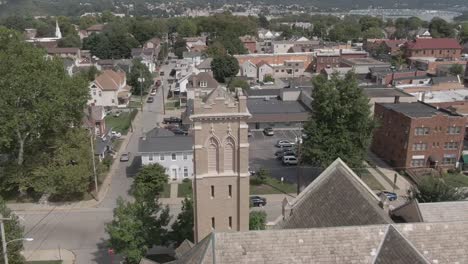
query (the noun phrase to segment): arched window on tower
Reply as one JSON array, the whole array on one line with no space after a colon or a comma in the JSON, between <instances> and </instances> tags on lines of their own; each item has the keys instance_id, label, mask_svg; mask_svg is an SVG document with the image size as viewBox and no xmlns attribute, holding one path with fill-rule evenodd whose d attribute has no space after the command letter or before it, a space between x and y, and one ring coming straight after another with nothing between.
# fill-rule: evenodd
<instances>
[{"instance_id":1,"label":"arched window on tower","mask_svg":"<svg viewBox=\"0 0 468 264\"><path fill-rule=\"evenodd\" d=\"M208 172L216 172L216 174L219 170L219 164L218 159L219 155L218 145L217 141L215 139L211 138L208 144L207 148L208 156L207 154L208 162Z\"/></svg>"},{"instance_id":2,"label":"arched window on tower","mask_svg":"<svg viewBox=\"0 0 468 264\"><path fill-rule=\"evenodd\" d=\"M228 138L225 142L224 147L224 171L228 172L235 171L235 144L233 139L232 138Z\"/></svg>"}]
</instances>

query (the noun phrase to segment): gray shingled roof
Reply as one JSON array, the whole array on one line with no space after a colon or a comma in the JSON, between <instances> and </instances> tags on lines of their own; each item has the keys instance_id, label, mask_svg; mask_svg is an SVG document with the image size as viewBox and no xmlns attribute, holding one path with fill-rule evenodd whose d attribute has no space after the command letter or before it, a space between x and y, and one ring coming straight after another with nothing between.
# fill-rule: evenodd
<instances>
[{"instance_id":1,"label":"gray shingled roof","mask_svg":"<svg viewBox=\"0 0 468 264\"><path fill-rule=\"evenodd\" d=\"M320 227L351 226L393 223L390 218L379 205L380 200L358 177L341 159L337 159L294 200L291 202L290 211L283 220L276 224L276 228L281 229L308 228Z\"/></svg>"},{"instance_id":2,"label":"gray shingled roof","mask_svg":"<svg viewBox=\"0 0 468 264\"><path fill-rule=\"evenodd\" d=\"M375 263L390 263L383 261L393 256L396 264L428 263L418 261L425 258L433 263L460 263L468 263L468 251L466 251L468 238L468 222L449 222L441 223L394 224L395 230L390 232L390 225L377 225L287 230L274 230L239 232L214 233L204 239L182 258L170 263L200 263L204 264L213 263L231 264L256 263L281 264L287 263L306 264L336 264L347 263L366 264L371 263L378 257L380 261ZM397 261L406 257L408 261L404 262ZM396 249L385 248L390 245Z\"/></svg>"},{"instance_id":3,"label":"gray shingled roof","mask_svg":"<svg viewBox=\"0 0 468 264\"><path fill-rule=\"evenodd\" d=\"M424 222L435 222L458 221L464 221L468 220L468 201L456 201L452 202L448 202L426 203L419 203L419 209L422 215Z\"/></svg>"},{"instance_id":4,"label":"gray shingled roof","mask_svg":"<svg viewBox=\"0 0 468 264\"><path fill-rule=\"evenodd\" d=\"M420 102L414 102L412 103L396 103L398 104L390 103L379 103L384 107L391 110L401 113L407 116L416 118L421 117L431 117L440 114L450 116L459 116L458 114L452 113L448 111L444 111L442 108L437 109L436 107Z\"/></svg>"},{"instance_id":5,"label":"gray shingled roof","mask_svg":"<svg viewBox=\"0 0 468 264\"><path fill-rule=\"evenodd\" d=\"M402 236L394 226L390 225L387 230L384 238L381 244L377 254L374 260L373 264L430 264L424 257L406 238Z\"/></svg>"},{"instance_id":6,"label":"gray shingled roof","mask_svg":"<svg viewBox=\"0 0 468 264\"><path fill-rule=\"evenodd\" d=\"M371 98L380 97L393 97L397 96L404 97L414 97L410 94L408 94L404 92L394 88L369 88L363 87L363 91L367 96Z\"/></svg>"},{"instance_id":7,"label":"gray shingled roof","mask_svg":"<svg viewBox=\"0 0 468 264\"><path fill-rule=\"evenodd\" d=\"M138 149L140 153L147 153L166 152L173 151L171 152L182 151L191 151L193 146L193 136L178 136L166 129L162 128L155 128L147 133L145 138L139 138L139 147Z\"/></svg>"}]
</instances>

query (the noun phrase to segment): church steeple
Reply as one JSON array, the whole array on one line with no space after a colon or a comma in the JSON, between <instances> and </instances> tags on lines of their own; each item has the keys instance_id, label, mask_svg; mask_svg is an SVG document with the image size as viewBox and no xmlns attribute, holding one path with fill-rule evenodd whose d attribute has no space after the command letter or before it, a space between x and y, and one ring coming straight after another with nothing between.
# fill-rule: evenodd
<instances>
[{"instance_id":1,"label":"church steeple","mask_svg":"<svg viewBox=\"0 0 468 264\"><path fill-rule=\"evenodd\" d=\"M60 30L59 23L58 25L58 20L56 20L56 27L55 36L57 39L61 39L62 38L62 34Z\"/></svg>"}]
</instances>

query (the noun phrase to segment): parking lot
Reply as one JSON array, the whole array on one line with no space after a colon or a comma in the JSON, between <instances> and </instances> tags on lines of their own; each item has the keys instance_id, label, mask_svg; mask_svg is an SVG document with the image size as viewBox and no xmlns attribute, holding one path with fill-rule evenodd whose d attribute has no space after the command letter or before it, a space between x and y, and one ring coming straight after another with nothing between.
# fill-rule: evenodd
<instances>
[{"instance_id":1,"label":"parking lot","mask_svg":"<svg viewBox=\"0 0 468 264\"><path fill-rule=\"evenodd\" d=\"M297 183L297 176L300 174L304 178L316 177L315 173L311 173L310 168L304 168L296 166L284 166L281 161L276 158L274 154L279 149L275 145L278 140L288 140L295 143L296 138L301 138L301 130L275 130L274 136L267 136L261 131L253 131L251 137L249 137L250 149L249 165L251 169L257 170L261 168L267 169L271 174L274 177L278 179L284 178L284 180L293 183ZM307 179L307 183L311 181L311 179Z\"/></svg>"}]
</instances>

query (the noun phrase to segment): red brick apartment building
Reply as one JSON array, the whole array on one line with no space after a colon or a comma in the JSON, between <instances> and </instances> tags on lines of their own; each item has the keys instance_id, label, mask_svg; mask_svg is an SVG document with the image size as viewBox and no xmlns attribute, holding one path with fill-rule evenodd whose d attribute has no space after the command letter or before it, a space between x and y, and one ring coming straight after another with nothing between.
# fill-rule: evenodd
<instances>
[{"instance_id":1,"label":"red brick apartment building","mask_svg":"<svg viewBox=\"0 0 468 264\"><path fill-rule=\"evenodd\" d=\"M394 103L375 103L374 115L378 123L378 127L374 132L371 148L372 151L392 166L403 169L407 168L424 167L439 167L446 169L455 167L460 158L462 152L465 126L466 122L465 118L458 114L420 102L406 103L399 103L397 97Z\"/></svg>"},{"instance_id":2,"label":"red brick apartment building","mask_svg":"<svg viewBox=\"0 0 468 264\"><path fill-rule=\"evenodd\" d=\"M416 57L425 57L440 58L447 59L456 60L460 59L461 55L462 48L456 39L450 38L418 38L413 41L406 44L406 54L407 58Z\"/></svg>"}]
</instances>

